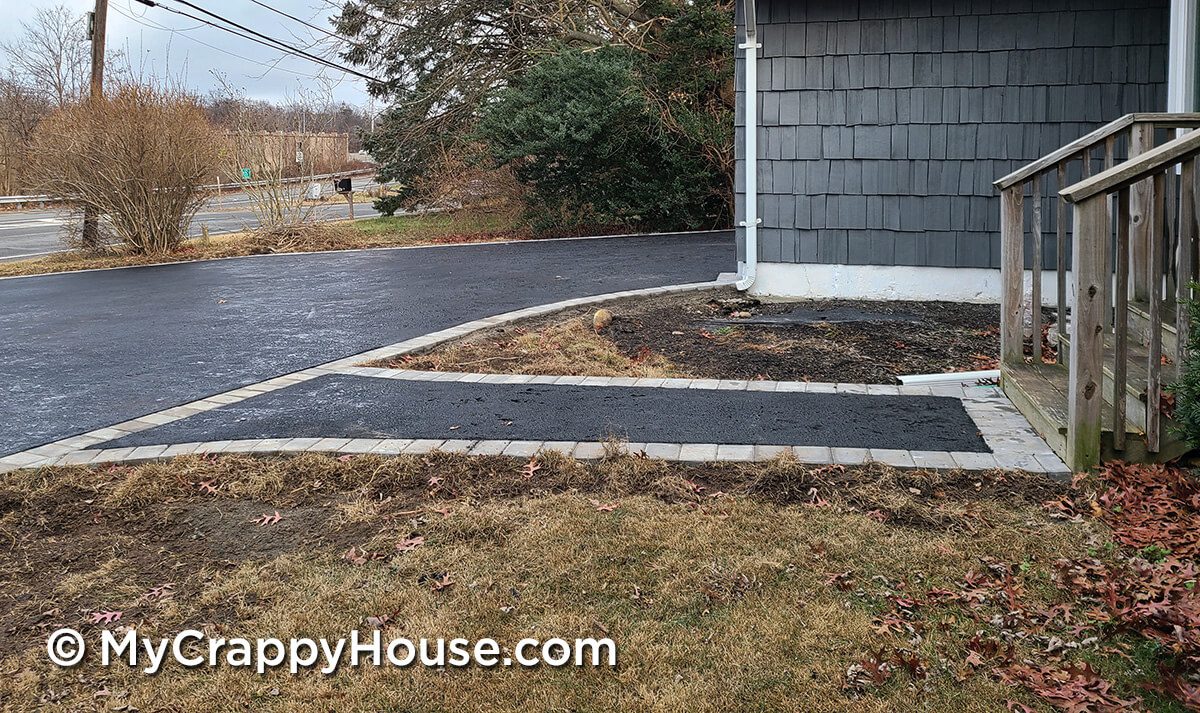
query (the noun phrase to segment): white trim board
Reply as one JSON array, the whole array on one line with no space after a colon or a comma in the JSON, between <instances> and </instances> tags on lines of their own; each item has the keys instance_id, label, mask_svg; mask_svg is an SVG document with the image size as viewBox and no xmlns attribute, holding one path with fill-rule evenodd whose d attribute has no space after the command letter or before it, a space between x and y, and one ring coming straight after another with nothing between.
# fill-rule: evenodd
<instances>
[{"instance_id":1,"label":"white trim board","mask_svg":"<svg viewBox=\"0 0 1200 713\"><path fill-rule=\"evenodd\" d=\"M829 298L892 301L938 300L998 305L1001 293L1001 275L999 270L979 268L962 268L791 263L759 263L757 282L750 291L753 295L786 298L817 299ZM1056 291L1057 277L1055 271L1043 270L1042 277L1044 306L1054 306L1057 300ZM1032 271L1025 271L1027 285L1031 279ZM1068 272L1068 304L1070 300L1070 278Z\"/></svg>"}]
</instances>

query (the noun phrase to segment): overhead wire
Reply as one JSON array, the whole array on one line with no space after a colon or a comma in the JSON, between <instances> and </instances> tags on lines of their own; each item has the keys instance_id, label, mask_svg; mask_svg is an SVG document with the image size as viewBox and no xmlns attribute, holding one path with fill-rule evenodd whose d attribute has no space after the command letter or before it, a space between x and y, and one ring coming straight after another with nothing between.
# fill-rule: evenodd
<instances>
[{"instance_id":1,"label":"overhead wire","mask_svg":"<svg viewBox=\"0 0 1200 713\"><path fill-rule=\"evenodd\" d=\"M150 29L162 30L182 37L196 43L229 56L264 67L269 71L276 70L315 80L322 77L253 59L230 51L221 47L207 43L187 33L207 25L203 23L187 28L173 28L158 23L143 16L139 16L122 11L119 5L111 5L113 9L123 16Z\"/></svg>"},{"instance_id":2,"label":"overhead wire","mask_svg":"<svg viewBox=\"0 0 1200 713\"><path fill-rule=\"evenodd\" d=\"M379 79L345 66L336 63L292 46L287 43L244 26L205 9L186 0L172 0L226 23L229 27L205 19L154 0L135 0L149 7L157 7L237 36L288 54L307 59L314 62L375 83L382 83Z\"/></svg>"}]
</instances>

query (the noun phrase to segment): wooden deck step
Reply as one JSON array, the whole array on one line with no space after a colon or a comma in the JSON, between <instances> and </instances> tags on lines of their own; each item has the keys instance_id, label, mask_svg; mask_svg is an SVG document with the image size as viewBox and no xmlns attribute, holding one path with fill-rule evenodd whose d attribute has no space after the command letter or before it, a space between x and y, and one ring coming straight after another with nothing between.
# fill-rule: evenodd
<instances>
[{"instance_id":1,"label":"wooden deck step","mask_svg":"<svg viewBox=\"0 0 1200 713\"><path fill-rule=\"evenodd\" d=\"M1005 392L1036 430L1060 457L1066 458L1068 369L1064 366L1053 364L1028 364L1002 368L1002 385ZM1143 431L1136 425L1143 422L1133 418L1126 419L1126 447L1122 452L1115 451L1113 435L1113 411L1111 397L1111 381L1105 380L1109 385L1102 411L1102 457L1107 460L1117 459L1135 462L1162 462L1174 459L1188 452L1191 448L1173 436L1166 420L1159 454L1147 452Z\"/></svg>"}]
</instances>

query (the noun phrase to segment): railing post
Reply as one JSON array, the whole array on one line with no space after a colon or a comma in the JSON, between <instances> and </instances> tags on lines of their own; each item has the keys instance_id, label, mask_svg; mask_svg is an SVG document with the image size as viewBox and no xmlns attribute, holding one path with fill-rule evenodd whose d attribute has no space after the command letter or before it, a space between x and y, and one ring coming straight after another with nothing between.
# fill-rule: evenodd
<instances>
[{"instance_id":1,"label":"railing post","mask_svg":"<svg viewBox=\"0 0 1200 713\"><path fill-rule=\"evenodd\" d=\"M1060 195L1057 200L1056 251L1056 300L1057 362L1061 365L1065 358L1065 344L1067 340L1066 318L1067 292L1067 216L1070 206ZM1057 190L1060 191L1067 186L1067 166L1065 162L1060 162L1057 167Z\"/></svg>"},{"instance_id":2,"label":"railing post","mask_svg":"<svg viewBox=\"0 0 1200 713\"><path fill-rule=\"evenodd\" d=\"M1132 186L1130 209L1132 224L1130 247L1131 251L1132 295L1134 300L1144 302L1149 300L1149 268L1150 222L1149 217L1152 210L1152 179L1147 179ZM1136 123L1131 128L1129 150L1129 159L1133 158L1152 148L1154 143L1154 125L1145 123Z\"/></svg>"},{"instance_id":3,"label":"railing post","mask_svg":"<svg viewBox=\"0 0 1200 713\"><path fill-rule=\"evenodd\" d=\"M1032 235L1031 248L1032 253L1031 266L1031 292L1030 305L1033 341L1033 358L1035 364L1041 364L1042 322L1042 265L1043 255L1042 193L1041 174L1035 174L1032 180L1031 195L1033 201L1031 213L1032 220L1031 231Z\"/></svg>"},{"instance_id":4,"label":"railing post","mask_svg":"<svg viewBox=\"0 0 1200 713\"><path fill-rule=\"evenodd\" d=\"M1178 253L1176 309L1176 330L1177 342L1175 362L1181 368L1187 356L1187 345L1190 333L1190 323L1189 304L1192 298L1191 285L1195 278L1195 250L1197 234L1196 213L1196 159L1191 159L1183 163L1181 171L1179 248Z\"/></svg>"},{"instance_id":5,"label":"railing post","mask_svg":"<svg viewBox=\"0 0 1200 713\"><path fill-rule=\"evenodd\" d=\"M1162 384L1161 375L1163 319L1162 315L1165 245L1170 217L1166 209L1167 173L1160 173L1150 179L1153 190L1149 237L1150 241L1148 254L1150 262L1148 315L1149 329L1148 340L1145 435L1148 453L1159 453L1161 440L1161 406ZM1173 176L1173 167L1170 171Z\"/></svg>"},{"instance_id":6,"label":"railing post","mask_svg":"<svg viewBox=\"0 0 1200 713\"><path fill-rule=\"evenodd\" d=\"M1101 434L1103 340L1106 308L1104 287L1109 215L1108 194L1098 194L1074 206L1074 241L1072 259L1073 300L1069 370L1067 441L1067 465L1077 471L1090 469L1100 463Z\"/></svg>"},{"instance_id":7,"label":"railing post","mask_svg":"<svg viewBox=\"0 0 1200 713\"><path fill-rule=\"evenodd\" d=\"M1001 307L1001 365L1021 365L1024 360L1023 340L1024 230L1023 198L1024 182L1006 188L1001 195L1002 210L1001 221L1001 274L1002 284Z\"/></svg>"}]
</instances>

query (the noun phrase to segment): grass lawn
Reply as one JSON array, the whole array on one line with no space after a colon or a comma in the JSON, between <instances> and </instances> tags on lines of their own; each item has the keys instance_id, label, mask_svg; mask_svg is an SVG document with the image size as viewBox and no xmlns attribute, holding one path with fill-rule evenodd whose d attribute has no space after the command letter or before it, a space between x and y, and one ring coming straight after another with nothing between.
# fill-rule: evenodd
<instances>
[{"instance_id":1,"label":"grass lawn","mask_svg":"<svg viewBox=\"0 0 1200 713\"><path fill-rule=\"evenodd\" d=\"M479 242L529 237L509 210L467 209L453 212L411 216L380 217L355 221L310 224L297 229L271 232L251 231L188 240L175 252L158 255L137 255L118 252L99 254L89 254L71 251L29 260L0 262L0 277L28 275L263 254Z\"/></svg>"},{"instance_id":2,"label":"grass lawn","mask_svg":"<svg viewBox=\"0 0 1200 713\"><path fill-rule=\"evenodd\" d=\"M1140 699L1143 707L1177 711L1166 695L1141 689L1180 654L1090 612L1105 609L1093 588L1075 580L1126 560L1094 495L1036 477L1012 474L900 472L881 466L811 468L789 461L690 467L623 455L589 465L546 452L534 463L436 454L422 457L185 458L142 466L18 471L0 478L0 686L4 708L227 710L329 710L942 711L1046 710L1063 688L1101 703L1078 710L1116 710L1104 701ZM88 623L102 612L121 612L111 625L163 637L193 627L217 636L338 636L382 626L386 637L613 637L620 653L617 669L347 669L335 674L167 668L156 677L88 661L69 671L46 662L45 635L61 626L79 628L92 643L102 625ZM1083 575L1061 564L1067 560L1094 567ZM278 520L262 526L255 519L276 512Z\"/></svg>"}]
</instances>

